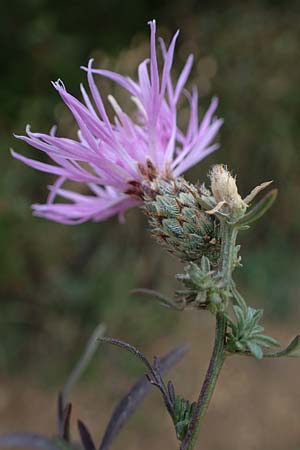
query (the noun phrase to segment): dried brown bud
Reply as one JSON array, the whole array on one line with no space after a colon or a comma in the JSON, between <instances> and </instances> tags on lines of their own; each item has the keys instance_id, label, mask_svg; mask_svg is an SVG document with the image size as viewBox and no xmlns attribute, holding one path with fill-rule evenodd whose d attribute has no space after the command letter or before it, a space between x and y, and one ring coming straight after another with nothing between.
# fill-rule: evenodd
<instances>
[{"instance_id":1,"label":"dried brown bud","mask_svg":"<svg viewBox=\"0 0 300 450\"><path fill-rule=\"evenodd\" d=\"M219 164L212 167L210 174L211 184L211 189L217 205L214 209L218 210L224 205L228 206L231 211L236 212L243 212L247 209L247 205L241 197L238 191L235 178L233 177L224 165Z\"/></svg>"}]
</instances>

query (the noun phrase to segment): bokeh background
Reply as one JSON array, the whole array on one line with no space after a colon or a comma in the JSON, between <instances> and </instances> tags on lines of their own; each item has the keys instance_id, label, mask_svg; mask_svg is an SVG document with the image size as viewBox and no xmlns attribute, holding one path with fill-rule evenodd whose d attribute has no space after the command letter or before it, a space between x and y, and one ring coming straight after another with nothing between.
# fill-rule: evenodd
<instances>
[{"instance_id":1,"label":"bokeh background","mask_svg":"<svg viewBox=\"0 0 300 450\"><path fill-rule=\"evenodd\" d=\"M297 145L300 140L300 67L299 58L300 36L300 5L298 1L262 1L132 0L92 0L72 2L65 0L12 0L1 3L0 26L1 55L0 120L1 157L0 196L0 321L0 431L29 430L51 434L55 427L55 394L66 378L91 332L99 322L106 322L108 334L135 344L149 356L163 353L181 342L191 342L191 350L184 362L172 373L179 391L193 399L203 378L212 344L213 320L208 313L180 314L162 309L154 302L131 296L128 291L137 286L158 289L171 296L176 286L174 275L183 267L153 243L149 236L145 219L139 210L129 211L125 225L119 225L115 217L104 223L87 223L73 228L31 217L30 203L44 201L51 177L35 171L10 158L9 147L32 156L35 152L12 137L12 132L23 133L28 122L34 130L48 131L55 122L61 132L71 137L74 132L74 123L49 82L61 78L72 93L79 95L79 84L86 79L80 68L92 55L99 66L135 76L137 64L148 55L148 20L154 18L158 20L158 33L168 40L178 27L181 31L175 61L174 74L178 73L190 51L196 55L191 81L199 86L202 112L214 94L220 98L219 115L226 119L220 135L221 149L187 174L191 181L204 180L210 164L223 161L237 174L240 190L245 194L258 183L272 178L280 193L278 200L267 216L241 237L244 267L236 275L242 291L252 304L265 310L265 325L268 332L285 344L299 331L300 313L300 224L299 209L300 187L300 153ZM208 450L297 450L300 446L300 363L296 361L256 361L232 358L227 362L203 430L202 445ZM114 404L143 371L140 365L116 349L100 349L73 395L76 413L89 424L96 439L100 436ZM153 393L115 443L115 449L176 448L176 441L157 392ZM101 80L101 92L122 95L112 84Z\"/></svg>"}]
</instances>

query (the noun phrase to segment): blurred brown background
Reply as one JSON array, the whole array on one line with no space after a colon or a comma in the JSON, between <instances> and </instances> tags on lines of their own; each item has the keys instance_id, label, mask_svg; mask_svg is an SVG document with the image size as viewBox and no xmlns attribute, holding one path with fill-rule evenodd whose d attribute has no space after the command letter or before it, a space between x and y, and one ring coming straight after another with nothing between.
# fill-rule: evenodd
<instances>
[{"instance_id":1,"label":"blurred brown background","mask_svg":"<svg viewBox=\"0 0 300 450\"><path fill-rule=\"evenodd\" d=\"M240 237L244 267L237 272L236 278L250 303L265 310L264 322L267 332L285 344L299 331L300 219L299 215L300 175L300 153L297 147L300 135L300 66L299 57L300 35L300 5L298 1L213 1L103 0L74 3L66 0L13 0L1 3L0 26L1 49L0 128L1 143L0 212L0 288L1 302L0 353L0 432L23 430L52 433L55 427L55 394L66 378L93 328L102 321L107 324L108 334L130 342L141 349L149 356L163 353L181 342L191 342L191 350L185 361L172 372L178 389L190 398L194 398L204 375L212 344L213 320L207 313L181 314L161 309L155 302L130 296L129 290L138 286L158 289L172 296L176 284L173 277L182 266L156 246L146 232L147 224L140 210L129 211L125 225L118 225L116 217L105 223L89 223L72 228L31 217L30 203L44 201L51 178L22 165L10 157L9 146L31 156L35 152L12 138L12 132L22 133L29 122L34 130L48 131L54 122L69 136L74 132L74 124L49 82L61 77L72 93L79 95L79 83L86 79L79 67L93 57L99 66L135 76L137 64L148 55L148 19L157 18L158 34L168 39L177 28L181 29L175 60L174 74L178 73L188 53L195 53L195 65L190 79L200 87L202 112L213 94L221 99L218 114L226 119L220 135L222 149L187 174L189 180L204 180L209 166L215 162L225 162L237 174L240 190L245 194L258 183L272 178L280 191L279 199L267 216ZM209 450L298 450L300 446L300 361L256 361L233 357L228 359L203 428L202 447ZM75 413L88 423L96 438L100 436L114 404L143 371L140 365L116 349L101 348L73 395ZM176 448L176 441L158 395L154 392L115 443L115 449ZM116 88L109 83L100 82L104 96Z\"/></svg>"}]
</instances>

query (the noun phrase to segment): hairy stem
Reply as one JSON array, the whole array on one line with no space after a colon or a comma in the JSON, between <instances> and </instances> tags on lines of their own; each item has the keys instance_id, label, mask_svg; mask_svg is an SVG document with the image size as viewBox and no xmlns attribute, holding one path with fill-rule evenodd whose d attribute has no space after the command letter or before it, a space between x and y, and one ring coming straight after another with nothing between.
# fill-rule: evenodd
<instances>
[{"instance_id":1,"label":"hairy stem","mask_svg":"<svg viewBox=\"0 0 300 450\"><path fill-rule=\"evenodd\" d=\"M229 225L225 222L223 222L221 228L221 236L222 242L220 262L220 274L226 287L228 286L231 280L231 276L233 268L235 256L235 245L238 231L237 227Z\"/></svg>"},{"instance_id":2,"label":"hairy stem","mask_svg":"<svg viewBox=\"0 0 300 450\"><path fill-rule=\"evenodd\" d=\"M235 249L236 240L238 229L224 221L221 225L222 245L220 258L219 275L223 285L224 299L224 309L219 311L216 315L216 329L214 346L211 358L204 382L201 389L193 416L185 438L181 446L181 450L193 450L197 440L201 427L203 419L206 413L216 385L218 377L222 368L225 358L225 345L226 329L227 325L223 310L228 308L226 299L229 294L231 286L231 276L236 256Z\"/></svg>"},{"instance_id":3,"label":"hairy stem","mask_svg":"<svg viewBox=\"0 0 300 450\"><path fill-rule=\"evenodd\" d=\"M192 450L194 447L198 437L202 424L202 420L205 415L215 388L217 381L219 375L225 359L225 342L226 320L223 313L217 313L216 318L216 330L214 348L210 362L202 388L199 395L195 412L186 436L181 446L181 450Z\"/></svg>"}]
</instances>

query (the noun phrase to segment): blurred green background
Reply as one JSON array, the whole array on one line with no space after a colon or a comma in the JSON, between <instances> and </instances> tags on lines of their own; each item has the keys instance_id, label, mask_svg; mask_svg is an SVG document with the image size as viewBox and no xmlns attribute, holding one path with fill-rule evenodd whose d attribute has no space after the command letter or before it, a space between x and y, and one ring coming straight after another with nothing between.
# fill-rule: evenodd
<instances>
[{"instance_id":1,"label":"blurred green background","mask_svg":"<svg viewBox=\"0 0 300 450\"><path fill-rule=\"evenodd\" d=\"M1 299L0 362L2 379L21 384L33 379L45 389L61 384L93 328L102 320L107 324L109 334L129 341L150 353L168 348L184 340L209 342L211 321L205 314L200 320L160 309L155 303L129 295L130 289L138 286L158 289L171 295L175 286L174 274L181 269L181 265L155 245L146 232L147 224L140 210L129 211L125 225L119 225L115 217L104 223L89 223L74 227L57 224L32 217L29 204L45 200L51 177L37 172L12 159L9 152L10 147L27 155L41 156L12 137L13 132L22 134L28 122L34 131L47 131L56 122L61 134L72 135L74 124L49 81L62 79L72 93L79 95L79 83L85 81L85 73L79 69L92 55L99 66L135 76L138 63L148 55L148 19L157 18L158 33L168 40L177 28L181 29L175 60L174 74L178 73L190 51L196 55L190 85L197 83L201 96L201 112L205 109L214 94L221 100L218 114L226 120L220 134L221 149L187 174L189 180L205 180L210 165L216 162L225 162L237 176L241 192L245 194L258 183L272 179L280 194L277 202L265 218L241 237L244 268L239 270L236 277L252 304L264 308L267 323L279 336L299 331L300 219L299 215L300 179L300 154L298 147L300 136L300 66L299 57L300 35L300 5L298 1L218 1L176 0L93 0L73 2L65 0L13 0L1 3L0 26L1 57L0 120L1 155L0 200L0 295ZM105 350L107 364L99 362L88 372L88 383L98 378L98 368L131 377L139 371L130 358ZM294 449L293 433L290 444L282 447L278 439L269 445L264 434L258 445L244 443L243 449ZM101 88L105 94L115 89L110 83L102 82ZM2 412L0 390L0 415L9 416L7 402ZM288 372L293 384L293 372L300 366L293 365ZM218 448L235 449L236 441ZM256 369L255 380L264 375L262 369ZM207 438L207 449L217 442ZM282 385L287 376L282 365ZM192 378L196 390L199 379ZM155 442L148 428L146 435ZM106 398L110 406L115 397ZM205 358L205 347L199 359ZM16 392L18 387L6 387ZM300 444L299 435L295 450Z\"/></svg>"}]
</instances>

